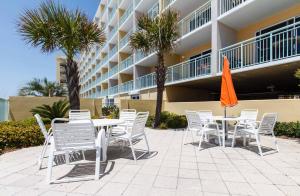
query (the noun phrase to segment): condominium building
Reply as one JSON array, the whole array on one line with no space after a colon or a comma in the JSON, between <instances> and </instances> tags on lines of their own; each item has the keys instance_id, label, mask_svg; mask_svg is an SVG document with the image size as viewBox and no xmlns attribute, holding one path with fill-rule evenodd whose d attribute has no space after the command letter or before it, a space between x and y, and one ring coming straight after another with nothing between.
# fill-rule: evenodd
<instances>
[{"instance_id":1,"label":"condominium building","mask_svg":"<svg viewBox=\"0 0 300 196\"><path fill-rule=\"evenodd\" d=\"M80 63L80 69L81 97L90 98L100 98L112 100L116 102L121 99L156 99L156 82L154 68L157 62L156 53L144 54L138 51L132 51L129 45L130 35L137 30L137 18L144 14L155 17L169 9L179 10L180 16L178 24L179 38L174 52L166 58L167 78L164 99L168 101L190 101L219 100L223 55L229 59L238 99L261 99L276 98L299 94L298 82L294 76L294 72L300 67L300 0L294 0L109 0L102 0L93 21L105 29L107 40L103 46L95 46L89 51L81 54Z\"/></svg>"},{"instance_id":2,"label":"condominium building","mask_svg":"<svg viewBox=\"0 0 300 196\"><path fill-rule=\"evenodd\" d=\"M64 65L66 65L66 57L62 56L57 56L56 59L56 81L58 84L62 84L66 89L67 87L66 73L65 70Z\"/></svg>"}]
</instances>

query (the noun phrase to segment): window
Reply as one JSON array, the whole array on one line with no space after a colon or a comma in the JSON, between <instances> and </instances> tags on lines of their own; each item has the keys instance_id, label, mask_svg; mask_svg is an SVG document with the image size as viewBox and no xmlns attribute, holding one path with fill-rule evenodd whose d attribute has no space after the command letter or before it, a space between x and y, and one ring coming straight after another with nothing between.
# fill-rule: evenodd
<instances>
[{"instance_id":1,"label":"window","mask_svg":"<svg viewBox=\"0 0 300 196\"><path fill-rule=\"evenodd\" d=\"M134 100L139 100L140 99L140 95L136 94L137 95L131 95L131 99Z\"/></svg>"}]
</instances>

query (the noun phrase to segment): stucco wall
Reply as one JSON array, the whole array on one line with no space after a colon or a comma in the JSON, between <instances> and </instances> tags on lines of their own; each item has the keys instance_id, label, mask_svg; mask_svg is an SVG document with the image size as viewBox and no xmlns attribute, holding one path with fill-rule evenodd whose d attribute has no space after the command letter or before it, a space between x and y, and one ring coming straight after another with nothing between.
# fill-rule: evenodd
<instances>
[{"instance_id":1,"label":"stucco wall","mask_svg":"<svg viewBox=\"0 0 300 196\"><path fill-rule=\"evenodd\" d=\"M238 116L242 109L258 109L259 113L258 119L260 119L263 114L269 112L274 112L278 113L278 121L286 122L295 121L300 121L300 100L285 100L276 99L272 100L259 100L239 101L238 105L232 108L227 108L227 114L230 115ZM164 110L172 112L179 114L184 114L186 110L212 110L215 115L224 115L224 108L222 108L219 101L211 101L209 102L165 102Z\"/></svg>"},{"instance_id":2,"label":"stucco wall","mask_svg":"<svg viewBox=\"0 0 300 196\"><path fill-rule=\"evenodd\" d=\"M16 96L12 97L9 97L9 111L10 119L13 120L20 120L28 118L32 116L30 110L34 108L43 104L52 105L54 101L55 102L62 99L65 99L65 97L31 97ZM84 109L88 109L92 112L92 116L97 115L97 116L101 116L102 101L99 99L82 99L80 100L81 104L81 108Z\"/></svg>"},{"instance_id":3,"label":"stucco wall","mask_svg":"<svg viewBox=\"0 0 300 196\"><path fill-rule=\"evenodd\" d=\"M120 100L120 109L136 109L138 113L139 112L142 112L149 111L150 115L154 115L155 114L156 100Z\"/></svg>"}]
</instances>

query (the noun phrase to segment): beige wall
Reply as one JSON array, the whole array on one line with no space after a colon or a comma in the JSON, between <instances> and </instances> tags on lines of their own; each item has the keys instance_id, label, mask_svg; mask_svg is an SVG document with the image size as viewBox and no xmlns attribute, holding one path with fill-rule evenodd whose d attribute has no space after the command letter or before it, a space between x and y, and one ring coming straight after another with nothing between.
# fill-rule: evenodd
<instances>
[{"instance_id":1,"label":"beige wall","mask_svg":"<svg viewBox=\"0 0 300 196\"><path fill-rule=\"evenodd\" d=\"M155 114L156 100L120 100L120 109L136 109L138 113L139 112L142 112L149 111L150 115L154 115Z\"/></svg>"},{"instance_id":2,"label":"beige wall","mask_svg":"<svg viewBox=\"0 0 300 196\"><path fill-rule=\"evenodd\" d=\"M9 97L9 111L10 119L13 120L20 120L28 118L32 116L32 113L29 111L32 109L43 104L52 105L54 101L55 102L66 98L62 97L30 97L17 96L13 97ZM93 117L95 115L99 116L103 115L101 113L102 103L101 99L82 99L80 100L81 104L81 108L84 109L89 109L91 112Z\"/></svg>"},{"instance_id":3,"label":"beige wall","mask_svg":"<svg viewBox=\"0 0 300 196\"><path fill-rule=\"evenodd\" d=\"M275 99L273 100L259 100L239 101L238 105L232 108L228 108L227 111L228 115L238 116L242 109L258 109L259 113L259 120L264 113L269 112L274 112L278 113L278 121L286 122L295 121L300 121L300 111L299 113L300 105L300 100L285 100ZM221 107L220 102L216 101L212 101L210 102L166 102L164 106L164 110L172 112L179 114L184 114L185 110L212 110L215 115L224 115L224 108Z\"/></svg>"},{"instance_id":4,"label":"beige wall","mask_svg":"<svg viewBox=\"0 0 300 196\"><path fill-rule=\"evenodd\" d=\"M284 10L276 13L276 14L266 18L260 21L250 25L245 28L242 29L237 32L237 41L243 41L250 38L255 37L256 32L259 30L275 24L291 18L300 15L300 3L299 5L290 7L290 8Z\"/></svg>"}]
</instances>

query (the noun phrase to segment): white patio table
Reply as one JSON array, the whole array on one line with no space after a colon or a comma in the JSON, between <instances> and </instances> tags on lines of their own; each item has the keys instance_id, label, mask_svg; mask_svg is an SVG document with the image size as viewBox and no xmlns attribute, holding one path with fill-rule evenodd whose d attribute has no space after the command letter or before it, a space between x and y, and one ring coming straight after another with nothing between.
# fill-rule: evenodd
<instances>
[{"instance_id":1,"label":"white patio table","mask_svg":"<svg viewBox=\"0 0 300 196\"><path fill-rule=\"evenodd\" d=\"M222 121L222 130L223 134L222 138L223 142L222 140L223 147L225 147L225 140L227 132L227 130L226 123L224 122L235 121L246 120L246 119L239 117L231 117L217 116L213 116L212 119L213 120L217 121L216 120Z\"/></svg>"},{"instance_id":2,"label":"white patio table","mask_svg":"<svg viewBox=\"0 0 300 196\"><path fill-rule=\"evenodd\" d=\"M96 129L98 130L98 134L102 135L101 136L100 138L101 138L102 151L103 155L101 161L106 161L107 159L107 154L108 140L110 136L111 132L109 131L109 127L118 125L124 123L124 120L116 119L92 119L93 124ZM82 122L86 120L73 120L75 121L71 121L71 123ZM105 131L105 126L107 131L106 133Z\"/></svg>"}]
</instances>

